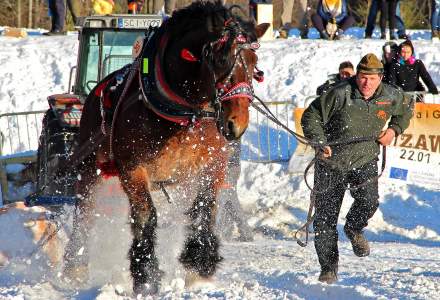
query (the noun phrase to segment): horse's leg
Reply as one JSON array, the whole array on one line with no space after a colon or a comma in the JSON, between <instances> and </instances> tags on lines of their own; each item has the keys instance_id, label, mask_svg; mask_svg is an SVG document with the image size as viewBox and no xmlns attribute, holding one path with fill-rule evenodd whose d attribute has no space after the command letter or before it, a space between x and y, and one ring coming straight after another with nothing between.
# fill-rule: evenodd
<instances>
[{"instance_id":1,"label":"horse's leg","mask_svg":"<svg viewBox=\"0 0 440 300\"><path fill-rule=\"evenodd\" d=\"M182 253L180 257L180 261L189 273L190 277L195 277L187 279L187 284L191 284L192 279L197 280L197 277L208 279L215 273L217 264L223 259L218 253L219 247L218 239L214 234L215 219L217 206L216 199L218 190L224 179L224 170L218 165L216 166L209 166L205 169L209 170L200 176L201 179L195 200L189 214L192 223L189 227L189 233Z\"/></svg>"},{"instance_id":2,"label":"horse's leg","mask_svg":"<svg viewBox=\"0 0 440 300\"><path fill-rule=\"evenodd\" d=\"M159 288L162 275L162 271L160 271L154 249L156 237L155 233L157 222L156 210L152 201L152 198L148 188L148 173L143 167L138 167L132 171L121 174L121 184L129 199L131 212L131 228L133 236L133 241L129 251L130 269L133 280L133 290L135 294L147 295L156 293Z\"/></svg>"},{"instance_id":3,"label":"horse's leg","mask_svg":"<svg viewBox=\"0 0 440 300\"><path fill-rule=\"evenodd\" d=\"M73 231L65 250L64 259L65 263L64 268L64 276L68 279L73 280L79 283L84 283L88 278L89 249L88 244L88 235L93 224L93 219L95 207L95 201L93 193L98 178L95 165L95 156L91 155L84 163L81 167L80 173L80 179L77 184L77 195L78 195L73 222Z\"/></svg>"}]
</instances>

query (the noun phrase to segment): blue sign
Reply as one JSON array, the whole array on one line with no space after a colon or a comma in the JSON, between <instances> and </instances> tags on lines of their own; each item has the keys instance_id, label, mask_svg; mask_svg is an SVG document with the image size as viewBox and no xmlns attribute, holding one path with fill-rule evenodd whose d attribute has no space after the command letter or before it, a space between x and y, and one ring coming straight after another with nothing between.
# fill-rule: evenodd
<instances>
[{"instance_id":1,"label":"blue sign","mask_svg":"<svg viewBox=\"0 0 440 300\"><path fill-rule=\"evenodd\" d=\"M390 169L390 178L398 179L406 181L407 180L408 170L406 169L404 169L392 167Z\"/></svg>"}]
</instances>

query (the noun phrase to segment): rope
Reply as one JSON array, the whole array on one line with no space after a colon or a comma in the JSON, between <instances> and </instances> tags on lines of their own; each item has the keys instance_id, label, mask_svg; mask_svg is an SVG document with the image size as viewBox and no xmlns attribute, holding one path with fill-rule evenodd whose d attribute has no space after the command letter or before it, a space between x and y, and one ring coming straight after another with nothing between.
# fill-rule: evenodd
<instances>
[{"instance_id":1,"label":"rope","mask_svg":"<svg viewBox=\"0 0 440 300\"><path fill-rule=\"evenodd\" d=\"M328 191L332 186L330 183L325 190L317 191L315 187L311 187L307 180L307 175L311 167L319 160L323 161L330 165L337 167L337 163L323 157L322 155L325 146L329 146L348 145L356 143L371 141L375 141L383 137L384 133L378 137L373 136L367 137L357 137L343 141L336 141L328 143L317 143L295 132L279 121L278 119L271 111L268 107L258 96L254 95L254 96L261 104L264 108L264 110L252 102L252 106L259 112L266 116L270 120L287 131L289 133L295 137L300 143L314 147L316 150L315 157L310 162L305 169L303 177L307 187L311 190L310 201L306 223L303 225L295 232L294 237L299 245L303 247L307 246L309 233L309 226L313 221L315 216L313 213L315 206L316 194ZM346 187L350 190L357 189L366 185L374 180L378 180L383 174L386 164L386 146L382 146L382 162L380 174L358 185ZM303 231L305 232L305 242L301 241L297 234Z\"/></svg>"}]
</instances>

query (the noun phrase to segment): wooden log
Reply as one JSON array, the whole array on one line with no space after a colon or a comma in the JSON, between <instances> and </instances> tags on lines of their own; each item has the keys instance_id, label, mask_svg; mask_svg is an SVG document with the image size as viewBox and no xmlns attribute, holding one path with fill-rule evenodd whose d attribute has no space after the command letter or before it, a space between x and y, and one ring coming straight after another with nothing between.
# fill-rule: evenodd
<instances>
[{"instance_id":1,"label":"wooden log","mask_svg":"<svg viewBox=\"0 0 440 300\"><path fill-rule=\"evenodd\" d=\"M260 3L262 4L257 4L257 24L266 23L270 23L270 27L268 28L266 32L260 39L261 41L272 40L273 40L274 37L273 32L273 6L272 4Z\"/></svg>"},{"instance_id":2,"label":"wooden log","mask_svg":"<svg viewBox=\"0 0 440 300\"><path fill-rule=\"evenodd\" d=\"M28 36L27 31L26 33L25 29L21 28L10 27L6 27L3 34L5 36L20 38L24 38Z\"/></svg>"}]
</instances>

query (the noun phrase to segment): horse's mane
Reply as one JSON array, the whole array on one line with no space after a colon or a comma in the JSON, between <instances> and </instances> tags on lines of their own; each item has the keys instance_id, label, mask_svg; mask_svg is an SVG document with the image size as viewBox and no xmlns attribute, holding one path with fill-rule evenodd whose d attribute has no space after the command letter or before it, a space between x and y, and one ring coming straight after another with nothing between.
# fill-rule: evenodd
<instances>
[{"instance_id":1,"label":"horse's mane","mask_svg":"<svg viewBox=\"0 0 440 300\"><path fill-rule=\"evenodd\" d=\"M210 32L214 34L213 36L220 34L224 27L225 20L231 19L240 24L240 25L246 32L251 40L256 40L254 25L253 21L247 21L234 11L238 8L235 5L230 8L226 7L219 1L212 2L206 1L196 1L188 6L173 12L172 17L167 22L168 31L171 36L182 36L187 32L202 28L206 28Z\"/></svg>"}]
</instances>

